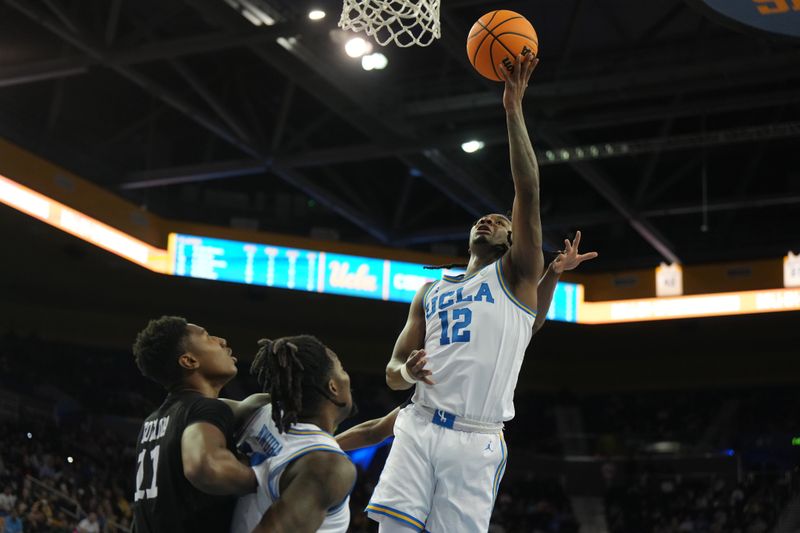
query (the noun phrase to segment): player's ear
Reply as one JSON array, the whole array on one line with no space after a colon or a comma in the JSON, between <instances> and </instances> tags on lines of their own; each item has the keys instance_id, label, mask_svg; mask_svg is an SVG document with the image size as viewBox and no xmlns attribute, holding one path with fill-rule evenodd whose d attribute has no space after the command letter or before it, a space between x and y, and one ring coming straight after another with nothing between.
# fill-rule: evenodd
<instances>
[{"instance_id":1,"label":"player's ear","mask_svg":"<svg viewBox=\"0 0 800 533\"><path fill-rule=\"evenodd\" d=\"M186 352L179 356L178 362L181 367L187 370L193 370L199 367L199 362L197 358L190 352Z\"/></svg>"},{"instance_id":2,"label":"player's ear","mask_svg":"<svg viewBox=\"0 0 800 533\"><path fill-rule=\"evenodd\" d=\"M338 396L339 388L336 384L335 380L331 377L328 381L328 389L330 393L334 396Z\"/></svg>"}]
</instances>

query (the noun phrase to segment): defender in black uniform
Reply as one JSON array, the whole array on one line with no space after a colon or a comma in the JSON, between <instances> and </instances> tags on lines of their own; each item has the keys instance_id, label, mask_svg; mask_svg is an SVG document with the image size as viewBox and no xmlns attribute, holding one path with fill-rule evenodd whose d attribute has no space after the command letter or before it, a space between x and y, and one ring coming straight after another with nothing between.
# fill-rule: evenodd
<instances>
[{"instance_id":1,"label":"defender in black uniform","mask_svg":"<svg viewBox=\"0 0 800 533\"><path fill-rule=\"evenodd\" d=\"M238 461L233 451L234 412L232 406L217 399L220 391L237 373L236 360L225 339L209 335L204 328L187 322L184 318L166 316L152 321L138 335L133 348L136 363L143 374L164 386L169 393L163 404L145 420L137 441L137 464L134 503L134 528L137 533L220 533L227 532L237 496L255 491L257 483L253 470Z\"/></svg>"}]
</instances>

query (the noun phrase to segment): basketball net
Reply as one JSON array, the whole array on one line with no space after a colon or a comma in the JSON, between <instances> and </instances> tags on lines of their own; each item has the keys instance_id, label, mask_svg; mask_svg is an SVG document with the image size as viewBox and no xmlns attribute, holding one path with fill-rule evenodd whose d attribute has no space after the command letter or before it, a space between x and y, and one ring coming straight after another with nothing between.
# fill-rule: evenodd
<instances>
[{"instance_id":1,"label":"basketball net","mask_svg":"<svg viewBox=\"0 0 800 533\"><path fill-rule=\"evenodd\" d=\"M343 9L338 26L345 30L363 31L383 47L393 41L398 47L427 46L441 36L440 21L440 0L343 0Z\"/></svg>"}]
</instances>

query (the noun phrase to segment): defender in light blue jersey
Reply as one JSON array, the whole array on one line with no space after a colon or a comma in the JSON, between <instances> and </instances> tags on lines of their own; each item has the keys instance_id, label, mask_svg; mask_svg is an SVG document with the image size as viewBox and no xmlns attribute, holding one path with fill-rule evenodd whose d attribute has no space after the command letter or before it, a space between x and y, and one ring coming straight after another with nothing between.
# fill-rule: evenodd
<instances>
[{"instance_id":1,"label":"defender in light blue jersey","mask_svg":"<svg viewBox=\"0 0 800 533\"><path fill-rule=\"evenodd\" d=\"M356 468L331 435L335 428L355 411L350 388L350 378L335 353L313 336L301 335L275 340L262 340L251 370L270 397L270 403L255 413L246 425L237 442L238 450L248 456L258 482L257 492L240 498L233 513L232 533L274 533L281 532L304 533L345 533L349 524L349 496L356 480Z\"/></svg>"}]
</instances>

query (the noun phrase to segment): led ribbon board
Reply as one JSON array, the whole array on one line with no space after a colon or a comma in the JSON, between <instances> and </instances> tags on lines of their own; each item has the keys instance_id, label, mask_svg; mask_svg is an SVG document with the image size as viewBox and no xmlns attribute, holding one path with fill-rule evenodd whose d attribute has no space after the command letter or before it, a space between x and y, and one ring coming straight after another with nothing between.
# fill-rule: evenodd
<instances>
[{"instance_id":1,"label":"led ribbon board","mask_svg":"<svg viewBox=\"0 0 800 533\"><path fill-rule=\"evenodd\" d=\"M159 273L288 289L410 303L419 287L427 281L438 279L442 272L425 270L421 264L189 235L170 233L168 251L156 247L5 177L0 174L0 202L148 269ZM775 289L656 298L589 302L584 300L584 288L581 284L558 283L547 319L586 324L599 324L794 311L800 311L800 288ZM786 260L794 260L796 256L790 254Z\"/></svg>"},{"instance_id":2,"label":"led ribbon board","mask_svg":"<svg viewBox=\"0 0 800 533\"><path fill-rule=\"evenodd\" d=\"M765 313L800 310L800 289L775 289L764 290L706 294L674 297L588 302L581 298L578 316L578 323L595 324L645 321Z\"/></svg>"},{"instance_id":3,"label":"led ribbon board","mask_svg":"<svg viewBox=\"0 0 800 533\"><path fill-rule=\"evenodd\" d=\"M0 175L0 202L5 204L35 218L148 269L160 273L167 273L167 251L155 247L22 185Z\"/></svg>"},{"instance_id":4,"label":"led ribbon board","mask_svg":"<svg viewBox=\"0 0 800 533\"><path fill-rule=\"evenodd\" d=\"M270 287L409 303L423 284L440 278L441 272L427 269L421 264L311 250L293 248L181 234L170 234L169 249L173 275L257 285ZM576 322L579 292L575 284L560 283L556 290L548 316L552 320Z\"/></svg>"}]
</instances>

